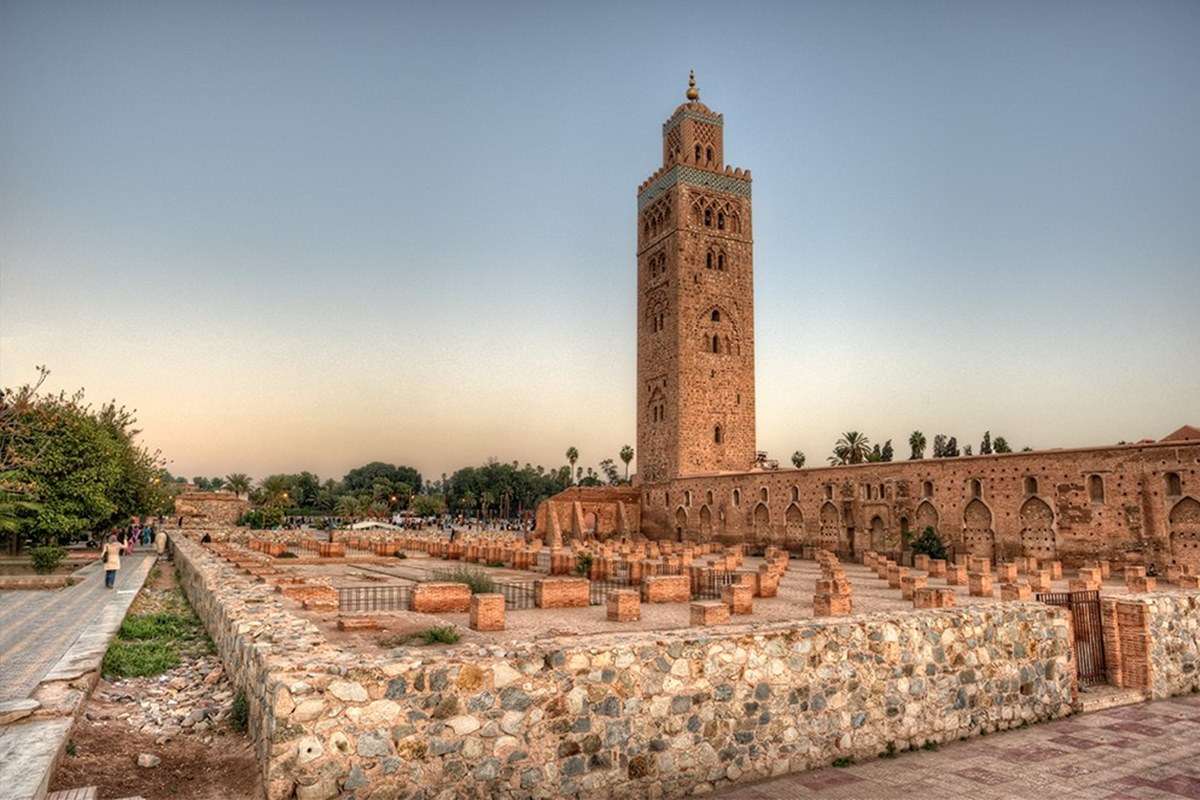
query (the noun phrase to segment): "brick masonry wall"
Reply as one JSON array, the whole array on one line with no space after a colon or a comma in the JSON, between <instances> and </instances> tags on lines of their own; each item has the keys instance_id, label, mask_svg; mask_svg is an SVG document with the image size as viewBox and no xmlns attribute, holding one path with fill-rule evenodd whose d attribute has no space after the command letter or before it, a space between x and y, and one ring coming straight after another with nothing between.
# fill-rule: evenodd
<instances>
[{"instance_id":1,"label":"brick masonry wall","mask_svg":"<svg viewBox=\"0 0 1200 800\"><path fill-rule=\"evenodd\" d=\"M1188 512L1200 496L1200 443L1151 444L869 464L854 466L700 475L642 486L642 532L652 537L675 538L682 529L683 538L778 545L794 549L813 545L841 552L888 551L900 548L904 528L916 534L930 524L958 551L1004 560L1025 556L1060 559L1070 567L1098 557L1119 561L1126 550L1142 550L1148 562L1159 566L1195 560L1198 523ZM1168 474L1180 477L1181 492L1168 493ZM1092 496L1091 477L1099 478L1103 497ZM980 497L974 498L972 481L978 481Z\"/></svg>"},{"instance_id":2,"label":"brick masonry wall","mask_svg":"<svg viewBox=\"0 0 1200 800\"><path fill-rule=\"evenodd\" d=\"M1154 699L1200 691L1200 591L1178 594L1157 594L1103 598L1102 602L1105 652L1109 682L1125 688L1141 689Z\"/></svg>"},{"instance_id":3,"label":"brick masonry wall","mask_svg":"<svg viewBox=\"0 0 1200 800\"><path fill-rule=\"evenodd\" d=\"M175 544L185 588L237 684L251 699L252 731L271 800L299 796L319 800L351 792L375 796L453 796L530 797L683 796L778 773L823 765L840 756L872 757L893 741L899 750L1069 714L1072 693L1067 622L1064 612L1036 604L1014 604L848 618L834 623L749 624L702 630L576 637L503 647L464 645L441 652L401 647L379 657L333 646L311 624L284 610L278 596L191 541Z\"/></svg>"}]
</instances>

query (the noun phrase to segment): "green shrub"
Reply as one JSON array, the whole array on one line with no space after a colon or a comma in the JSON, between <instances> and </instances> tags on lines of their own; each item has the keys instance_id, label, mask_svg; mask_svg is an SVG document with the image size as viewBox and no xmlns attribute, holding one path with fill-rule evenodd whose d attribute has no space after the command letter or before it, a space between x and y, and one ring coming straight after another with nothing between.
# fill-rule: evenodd
<instances>
[{"instance_id":1,"label":"green shrub","mask_svg":"<svg viewBox=\"0 0 1200 800\"><path fill-rule=\"evenodd\" d=\"M433 644L437 643L446 644L453 644L459 641L460 635L453 626L440 626L427 629L419 635L425 644Z\"/></svg>"},{"instance_id":2,"label":"green shrub","mask_svg":"<svg viewBox=\"0 0 1200 800\"><path fill-rule=\"evenodd\" d=\"M591 570L594 558L590 553L582 553L577 556L576 570L577 574L585 577L589 575Z\"/></svg>"},{"instance_id":3,"label":"green shrub","mask_svg":"<svg viewBox=\"0 0 1200 800\"><path fill-rule=\"evenodd\" d=\"M459 567L452 570L443 570L435 572L433 580L439 581L463 583L468 585L472 594L487 593L494 593L496 589L496 584L490 576L478 570L465 567Z\"/></svg>"},{"instance_id":4,"label":"green shrub","mask_svg":"<svg viewBox=\"0 0 1200 800\"><path fill-rule=\"evenodd\" d=\"M939 744L934 740L926 740L922 746L922 750L929 751L937 751L939 748Z\"/></svg>"},{"instance_id":5,"label":"green shrub","mask_svg":"<svg viewBox=\"0 0 1200 800\"><path fill-rule=\"evenodd\" d=\"M30 552L31 561L36 572L40 574L48 574L53 572L60 564L67 555L66 549L55 545L35 547Z\"/></svg>"},{"instance_id":6,"label":"green shrub","mask_svg":"<svg viewBox=\"0 0 1200 800\"><path fill-rule=\"evenodd\" d=\"M506 565L501 561L488 561L485 566L492 568L502 568Z\"/></svg>"},{"instance_id":7,"label":"green shrub","mask_svg":"<svg viewBox=\"0 0 1200 800\"><path fill-rule=\"evenodd\" d=\"M832 767L841 768L852 766L855 762L853 757L843 756L832 761Z\"/></svg>"},{"instance_id":8,"label":"green shrub","mask_svg":"<svg viewBox=\"0 0 1200 800\"><path fill-rule=\"evenodd\" d=\"M887 744L884 752L880 753L880 758L891 759L897 757L897 749L894 741L889 741Z\"/></svg>"},{"instance_id":9,"label":"green shrub","mask_svg":"<svg viewBox=\"0 0 1200 800\"><path fill-rule=\"evenodd\" d=\"M237 523L254 529L266 529L276 527L283 523L284 513L282 509L277 506L267 506L258 508L253 508L245 512Z\"/></svg>"},{"instance_id":10,"label":"green shrub","mask_svg":"<svg viewBox=\"0 0 1200 800\"><path fill-rule=\"evenodd\" d=\"M106 678L143 677L157 675L180 664L179 652L172 644L159 641L129 641L117 640L112 643L105 654L102 664L102 672Z\"/></svg>"},{"instance_id":11,"label":"green shrub","mask_svg":"<svg viewBox=\"0 0 1200 800\"><path fill-rule=\"evenodd\" d=\"M932 527L927 526L921 534L912 544L911 548L914 554L923 554L928 556L932 559L946 559L946 553L944 545L937 533Z\"/></svg>"},{"instance_id":12,"label":"green shrub","mask_svg":"<svg viewBox=\"0 0 1200 800\"><path fill-rule=\"evenodd\" d=\"M280 553L275 557L279 558L298 558L297 554L291 551L285 550Z\"/></svg>"},{"instance_id":13,"label":"green shrub","mask_svg":"<svg viewBox=\"0 0 1200 800\"><path fill-rule=\"evenodd\" d=\"M230 721L231 726L236 730L243 733L247 731L249 719L249 708L248 701L243 691L238 691L235 697L231 708Z\"/></svg>"},{"instance_id":14,"label":"green shrub","mask_svg":"<svg viewBox=\"0 0 1200 800\"><path fill-rule=\"evenodd\" d=\"M118 632L119 639L130 640L152 640L167 641L179 638L194 638L196 634L196 622L182 615L160 612L141 615L131 615L124 620Z\"/></svg>"}]
</instances>

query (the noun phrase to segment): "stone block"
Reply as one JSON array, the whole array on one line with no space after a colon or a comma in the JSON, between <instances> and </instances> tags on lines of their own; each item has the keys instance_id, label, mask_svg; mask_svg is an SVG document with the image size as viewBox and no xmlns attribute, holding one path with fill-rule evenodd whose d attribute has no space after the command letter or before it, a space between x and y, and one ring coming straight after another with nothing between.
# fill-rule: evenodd
<instances>
[{"instance_id":1,"label":"stone block","mask_svg":"<svg viewBox=\"0 0 1200 800\"><path fill-rule=\"evenodd\" d=\"M622 589L609 592L606 598L606 617L608 621L621 622L630 622L640 620L640 595L638 591L633 589Z\"/></svg>"},{"instance_id":2,"label":"stone block","mask_svg":"<svg viewBox=\"0 0 1200 800\"><path fill-rule=\"evenodd\" d=\"M915 590L927 587L927 577L923 575L910 575L902 577L900 585L902 599L913 600Z\"/></svg>"},{"instance_id":3,"label":"stone block","mask_svg":"<svg viewBox=\"0 0 1200 800\"><path fill-rule=\"evenodd\" d=\"M968 559L968 572L980 574L991 574L992 569L990 559L980 556L970 556Z\"/></svg>"},{"instance_id":4,"label":"stone block","mask_svg":"<svg viewBox=\"0 0 1200 800\"><path fill-rule=\"evenodd\" d=\"M1040 569L1027 576L1032 589L1036 592L1046 592L1051 590L1052 586L1052 570Z\"/></svg>"},{"instance_id":5,"label":"stone block","mask_svg":"<svg viewBox=\"0 0 1200 800\"><path fill-rule=\"evenodd\" d=\"M1042 570L1049 570L1052 580L1062 580L1063 574L1061 561L1053 559L1047 559L1040 562Z\"/></svg>"},{"instance_id":6,"label":"stone block","mask_svg":"<svg viewBox=\"0 0 1200 800\"><path fill-rule=\"evenodd\" d=\"M1001 601L1027 601L1032 600L1033 596L1032 588L1025 582L1006 582L1001 585Z\"/></svg>"},{"instance_id":7,"label":"stone block","mask_svg":"<svg viewBox=\"0 0 1200 800\"><path fill-rule=\"evenodd\" d=\"M1012 583L1016 581L1018 576L1018 567L1016 563L1010 562L1004 562L996 566L996 579L1003 583Z\"/></svg>"},{"instance_id":8,"label":"stone block","mask_svg":"<svg viewBox=\"0 0 1200 800\"><path fill-rule=\"evenodd\" d=\"M947 566L945 559L930 559L928 566L928 570L930 577L936 577L943 578L946 576Z\"/></svg>"},{"instance_id":9,"label":"stone block","mask_svg":"<svg viewBox=\"0 0 1200 800\"><path fill-rule=\"evenodd\" d=\"M918 609L950 608L955 606L955 594L953 590L948 588L936 588L927 587L914 590L913 599L914 607Z\"/></svg>"},{"instance_id":10,"label":"stone block","mask_svg":"<svg viewBox=\"0 0 1200 800\"><path fill-rule=\"evenodd\" d=\"M931 559L927 554L916 554L913 558L913 565L915 569L928 572Z\"/></svg>"},{"instance_id":11,"label":"stone block","mask_svg":"<svg viewBox=\"0 0 1200 800\"><path fill-rule=\"evenodd\" d=\"M722 591L722 601L730 607L731 615L747 615L753 613L753 592L750 586L742 584L732 584L724 587Z\"/></svg>"},{"instance_id":12,"label":"stone block","mask_svg":"<svg viewBox=\"0 0 1200 800\"><path fill-rule=\"evenodd\" d=\"M726 623L730 620L730 608L726 603L719 601L696 601L689 604L690 625L695 627L715 625Z\"/></svg>"},{"instance_id":13,"label":"stone block","mask_svg":"<svg viewBox=\"0 0 1200 800\"><path fill-rule=\"evenodd\" d=\"M469 611L471 602L471 592L468 584L449 582L428 582L414 585L410 597L410 610L419 613L465 613Z\"/></svg>"},{"instance_id":14,"label":"stone block","mask_svg":"<svg viewBox=\"0 0 1200 800\"><path fill-rule=\"evenodd\" d=\"M1127 576L1125 580L1127 591L1131 593L1143 593L1156 591L1156 578L1145 576Z\"/></svg>"},{"instance_id":15,"label":"stone block","mask_svg":"<svg viewBox=\"0 0 1200 800\"><path fill-rule=\"evenodd\" d=\"M346 548L344 543L340 542L319 542L317 547L318 555L323 558L344 558L346 554Z\"/></svg>"},{"instance_id":16,"label":"stone block","mask_svg":"<svg viewBox=\"0 0 1200 800\"><path fill-rule=\"evenodd\" d=\"M471 595L469 613L469 626L471 630L486 631L501 631L505 629L505 599L503 594L497 593L479 593Z\"/></svg>"},{"instance_id":17,"label":"stone block","mask_svg":"<svg viewBox=\"0 0 1200 800\"><path fill-rule=\"evenodd\" d=\"M1077 579L1070 579L1068 582L1068 591L1073 592L1096 591L1100 589L1100 584L1085 580Z\"/></svg>"},{"instance_id":18,"label":"stone block","mask_svg":"<svg viewBox=\"0 0 1200 800\"><path fill-rule=\"evenodd\" d=\"M337 628L341 631L350 631L377 630L381 627L379 621L373 617L358 616L354 617L342 617L338 619Z\"/></svg>"},{"instance_id":19,"label":"stone block","mask_svg":"<svg viewBox=\"0 0 1200 800\"><path fill-rule=\"evenodd\" d=\"M1200 576L1183 574L1178 577L1176 584L1179 588L1186 589L1200 589Z\"/></svg>"},{"instance_id":20,"label":"stone block","mask_svg":"<svg viewBox=\"0 0 1200 800\"><path fill-rule=\"evenodd\" d=\"M908 568L896 565L894 566L889 566L887 574L887 581L889 588L899 589L903 578L909 574Z\"/></svg>"},{"instance_id":21,"label":"stone block","mask_svg":"<svg viewBox=\"0 0 1200 800\"><path fill-rule=\"evenodd\" d=\"M589 594L590 582L584 578L557 577L535 580L535 601L538 608L561 608L576 607L587 608L590 603Z\"/></svg>"},{"instance_id":22,"label":"stone block","mask_svg":"<svg viewBox=\"0 0 1200 800\"><path fill-rule=\"evenodd\" d=\"M691 597L691 588L689 576L683 575L658 575L643 578L642 587L643 600L648 603L659 603L688 602Z\"/></svg>"},{"instance_id":23,"label":"stone block","mask_svg":"<svg viewBox=\"0 0 1200 800\"><path fill-rule=\"evenodd\" d=\"M1099 567L1085 567L1078 570L1077 578L1081 581L1094 584L1098 587L1102 581L1102 574Z\"/></svg>"},{"instance_id":24,"label":"stone block","mask_svg":"<svg viewBox=\"0 0 1200 800\"><path fill-rule=\"evenodd\" d=\"M994 597L993 580L991 573L969 572L968 579L969 595L977 597Z\"/></svg>"},{"instance_id":25,"label":"stone block","mask_svg":"<svg viewBox=\"0 0 1200 800\"><path fill-rule=\"evenodd\" d=\"M948 585L955 586L967 585L968 581L968 571L966 567L961 565L956 564L952 566L947 566L945 580Z\"/></svg>"},{"instance_id":26,"label":"stone block","mask_svg":"<svg viewBox=\"0 0 1200 800\"><path fill-rule=\"evenodd\" d=\"M814 594L814 617L841 616L852 613L852 601L850 595Z\"/></svg>"}]
</instances>

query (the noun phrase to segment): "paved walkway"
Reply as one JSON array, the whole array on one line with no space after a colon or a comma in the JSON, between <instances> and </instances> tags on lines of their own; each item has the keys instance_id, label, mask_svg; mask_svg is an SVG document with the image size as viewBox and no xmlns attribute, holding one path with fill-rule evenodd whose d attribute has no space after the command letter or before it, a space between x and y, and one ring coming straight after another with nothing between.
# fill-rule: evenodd
<instances>
[{"instance_id":1,"label":"paved walkway","mask_svg":"<svg viewBox=\"0 0 1200 800\"><path fill-rule=\"evenodd\" d=\"M131 556L123 557L115 591L104 589L104 574L98 562L83 569L84 580L76 585L57 590L0 591L0 701L28 697L47 673L99 616L115 594L123 598L141 588L146 572L142 562L153 557L153 552L136 552Z\"/></svg>"},{"instance_id":2,"label":"paved walkway","mask_svg":"<svg viewBox=\"0 0 1200 800\"><path fill-rule=\"evenodd\" d=\"M1200 696L1190 696L1116 708L942 746L938 751L904 753L893 759L881 759L846 768L829 768L787 776L722 792L721 800L791 800L801 798L849 798L935 800L999 800L1003 798L1029 798L1033 800L1135 800L1200 798Z\"/></svg>"}]
</instances>

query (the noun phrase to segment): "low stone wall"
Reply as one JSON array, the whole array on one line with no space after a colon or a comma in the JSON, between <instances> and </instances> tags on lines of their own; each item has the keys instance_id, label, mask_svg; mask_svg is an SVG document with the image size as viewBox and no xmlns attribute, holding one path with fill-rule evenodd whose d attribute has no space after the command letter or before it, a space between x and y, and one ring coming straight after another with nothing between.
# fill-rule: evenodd
<instances>
[{"instance_id":1,"label":"low stone wall","mask_svg":"<svg viewBox=\"0 0 1200 800\"><path fill-rule=\"evenodd\" d=\"M400 647L380 657L332 647L312 624L286 611L283 599L188 539L175 543L184 587L236 682L251 702L252 731L270 798L328 798L353 790L360 797L677 797L785 772L825 765L839 757L871 757L893 746L900 750L1070 714L1074 679L1065 611L1037 604L1008 604L791 623L578 637L501 647L462 645L442 652Z\"/></svg>"}]
</instances>

